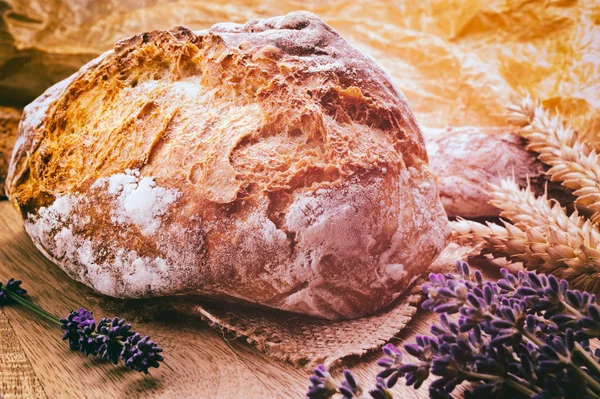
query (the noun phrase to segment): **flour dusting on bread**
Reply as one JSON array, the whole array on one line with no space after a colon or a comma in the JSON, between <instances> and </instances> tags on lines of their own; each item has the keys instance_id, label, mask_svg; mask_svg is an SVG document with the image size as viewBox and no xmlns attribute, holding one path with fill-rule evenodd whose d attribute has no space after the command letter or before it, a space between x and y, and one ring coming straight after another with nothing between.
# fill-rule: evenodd
<instances>
[{"instance_id":1,"label":"flour dusting on bread","mask_svg":"<svg viewBox=\"0 0 600 399\"><path fill-rule=\"evenodd\" d=\"M126 170L125 173L118 173L106 178L100 178L92 185L90 189L106 188L108 193L115 198L116 205L113 212L112 219L116 224L133 223L141 227L143 234L152 235L160 226L161 222L160 217L168 211L169 206L182 194L174 189L167 189L157 186L152 177L140 177L139 170Z\"/></svg>"},{"instance_id":2,"label":"flour dusting on bread","mask_svg":"<svg viewBox=\"0 0 600 399\"><path fill-rule=\"evenodd\" d=\"M378 311L403 293L414 278L424 272L445 246L449 231L419 127L403 95L374 61L354 48L314 14L297 12L284 16L240 24L219 24L205 31L193 32L183 27L140 34L120 42L71 77L52 88L26 108L7 183L10 200L23 213L26 229L38 247L75 279L111 296L136 298L166 295L201 295L215 299L238 300L331 319L358 317Z\"/></svg>"},{"instance_id":3,"label":"flour dusting on bread","mask_svg":"<svg viewBox=\"0 0 600 399\"><path fill-rule=\"evenodd\" d=\"M114 248L114 254L109 254L103 241L93 237L85 237L78 233L91 224L90 216L78 211L93 206L88 197L83 195L65 195L57 197L50 206L40 208L36 215L32 215L25 222L25 228L36 244L41 247L46 255L62 267L70 276L91 286L105 295L141 297L172 288L169 283L173 278L177 278L185 268L160 256L150 257L141 255L118 244ZM138 226L145 235L154 234L161 224L160 216L168 211L168 206L176 200L179 194L176 190L169 190L159 187L149 177L139 180L139 171L128 170L124 173L115 175L105 179L98 179L90 188L95 191L100 191L111 205L111 220L117 224L133 224ZM117 278L113 275L115 270L119 270L120 274ZM176 251L174 259L178 258L180 251Z\"/></svg>"}]
</instances>

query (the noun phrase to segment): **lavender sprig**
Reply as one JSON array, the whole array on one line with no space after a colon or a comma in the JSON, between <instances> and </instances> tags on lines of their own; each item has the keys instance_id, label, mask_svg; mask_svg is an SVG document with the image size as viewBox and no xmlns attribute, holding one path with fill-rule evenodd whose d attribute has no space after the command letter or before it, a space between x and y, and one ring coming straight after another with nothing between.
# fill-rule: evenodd
<instances>
[{"instance_id":1,"label":"lavender sprig","mask_svg":"<svg viewBox=\"0 0 600 399\"><path fill-rule=\"evenodd\" d=\"M123 319L116 318L112 319L104 318L97 322L89 310L82 308L71 312L64 318L60 319L23 298L27 291L20 287L21 281L10 278L4 286L0 282L0 306L11 301L24 306L41 317L61 327L64 331L63 340L67 340L71 349L79 351L86 355L99 356L116 364L121 360L126 367L148 374L149 368L158 368L163 359L161 354L162 349L147 336L143 337L131 330L132 326Z\"/></svg>"},{"instance_id":2,"label":"lavender sprig","mask_svg":"<svg viewBox=\"0 0 600 399\"><path fill-rule=\"evenodd\" d=\"M394 387L401 378L417 390L431 374L437 377L429 386L429 397L434 398L449 398L454 389L466 381L474 383L464 394L468 398L506 397L543 399L558 398L600 398L600 349L591 354L590 340L600 338L600 309L593 294L569 289L567 282L554 277L522 272L515 276L503 269L501 279L496 282L484 282L480 271L472 272L466 262L457 262L455 274L430 274L428 283L422 285L427 298L421 306L439 313L439 323L431 327L432 336L418 336L415 343L405 344L403 349L417 360L412 362L405 360L400 349L388 343L383 349L385 356L377 362L383 369L378 375L377 388L368 392L375 399L389 399L393 396L387 389ZM330 378L329 385L336 386ZM334 391L327 398L335 396Z\"/></svg>"},{"instance_id":3,"label":"lavender sprig","mask_svg":"<svg viewBox=\"0 0 600 399\"><path fill-rule=\"evenodd\" d=\"M19 280L15 280L15 279L11 277L3 287L2 282L0 282L0 306L10 301L10 297L8 291L9 291L21 297L25 295L27 291L19 286L23 283Z\"/></svg>"}]
</instances>

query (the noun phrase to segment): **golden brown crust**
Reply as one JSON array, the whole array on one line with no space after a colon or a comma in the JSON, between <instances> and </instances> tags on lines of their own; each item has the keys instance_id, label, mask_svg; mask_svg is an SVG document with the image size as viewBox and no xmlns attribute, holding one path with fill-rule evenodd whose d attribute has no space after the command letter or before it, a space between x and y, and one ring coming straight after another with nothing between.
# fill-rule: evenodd
<instances>
[{"instance_id":1,"label":"golden brown crust","mask_svg":"<svg viewBox=\"0 0 600 399\"><path fill-rule=\"evenodd\" d=\"M39 247L64 268L71 276L109 295L134 297L175 294L193 294L234 298L330 318L354 317L378 310L399 295L413 277L424 271L445 245L448 229L419 129L405 99L375 62L350 46L317 16L300 12L272 19L251 21L244 25L220 24L198 34L181 27L138 35L116 44L115 48L83 67L79 73L53 87L25 110L20 143L7 181L11 202L23 212L27 230Z\"/></svg>"},{"instance_id":2,"label":"golden brown crust","mask_svg":"<svg viewBox=\"0 0 600 399\"><path fill-rule=\"evenodd\" d=\"M17 134L17 129L21 115L20 111L11 107L0 107L0 199L6 198L4 186L5 182L5 178L7 174L13 148Z\"/></svg>"}]
</instances>

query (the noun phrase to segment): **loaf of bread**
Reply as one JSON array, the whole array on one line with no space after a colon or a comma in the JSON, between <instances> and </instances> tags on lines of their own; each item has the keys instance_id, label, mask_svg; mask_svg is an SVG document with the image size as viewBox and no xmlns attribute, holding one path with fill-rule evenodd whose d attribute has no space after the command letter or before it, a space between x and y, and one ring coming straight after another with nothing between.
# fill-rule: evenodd
<instances>
[{"instance_id":1,"label":"loaf of bread","mask_svg":"<svg viewBox=\"0 0 600 399\"><path fill-rule=\"evenodd\" d=\"M5 199L5 180L9 165L14 144L16 140L18 124L21 116L21 112L14 108L0 106L0 199Z\"/></svg>"},{"instance_id":2,"label":"loaf of bread","mask_svg":"<svg viewBox=\"0 0 600 399\"><path fill-rule=\"evenodd\" d=\"M352 318L372 313L392 302L424 272L445 246L450 232L419 128L404 96L375 61L352 47L316 15L297 11L282 17L251 21L243 25L224 23L194 34L184 27L141 34L120 42L111 50L84 66L78 73L52 87L25 109L7 183L9 198L23 215L25 228L38 248L73 278L108 296L135 298L175 295L195 295L218 300L235 300L332 319Z\"/></svg>"},{"instance_id":3,"label":"loaf of bread","mask_svg":"<svg viewBox=\"0 0 600 399\"><path fill-rule=\"evenodd\" d=\"M515 132L516 127L456 127L446 129L422 128L432 171L437 175L441 200L448 217L482 218L499 217L499 209L488 203L490 198L487 192L489 183L499 184L502 179L514 178L521 187L530 186L537 197L547 191L562 204L573 203L573 197L562 188L559 183L549 183L545 175L546 167L537 157L535 153L526 150L525 140Z\"/></svg>"}]
</instances>

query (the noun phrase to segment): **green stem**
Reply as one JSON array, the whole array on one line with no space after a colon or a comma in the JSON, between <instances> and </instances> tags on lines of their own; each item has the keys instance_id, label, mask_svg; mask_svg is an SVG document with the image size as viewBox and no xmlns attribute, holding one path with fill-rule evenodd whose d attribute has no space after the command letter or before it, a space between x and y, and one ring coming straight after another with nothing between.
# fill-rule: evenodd
<instances>
[{"instance_id":1,"label":"green stem","mask_svg":"<svg viewBox=\"0 0 600 399\"><path fill-rule=\"evenodd\" d=\"M597 392L600 392L600 383L594 378L588 374L583 371L578 365L574 364L570 358L564 357L559 354L560 360L570 367L592 386ZM522 334L539 347L544 343L525 330L523 330ZM582 347L581 351L585 352ZM575 344L580 347L578 343Z\"/></svg>"},{"instance_id":2,"label":"green stem","mask_svg":"<svg viewBox=\"0 0 600 399\"><path fill-rule=\"evenodd\" d=\"M21 305L25 307L39 316L48 321L59 326L63 326L58 317L42 309L36 305L13 292L7 289L3 291L9 296L16 302ZM116 339L112 340L122 346L124 346L124 342L120 340ZM94 332L90 333L91 337L96 337L101 334Z\"/></svg>"},{"instance_id":3,"label":"green stem","mask_svg":"<svg viewBox=\"0 0 600 399\"><path fill-rule=\"evenodd\" d=\"M567 310L574 314L575 316L579 317L583 317L584 315L575 308L570 305L564 301L562 300L560 300L561 303L565 308Z\"/></svg>"},{"instance_id":4,"label":"green stem","mask_svg":"<svg viewBox=\"0 0 600 399\"><path fill-rule=\"evenodd\" d=\"M510 378L506 378L508 379L504 379L504 383L505 383L515 389L529 396L530 397L534 395L540 391L534 391L525 386Z\"/></svg>"},{"instance_id":5,"label":"green stem","mask_svg":"<svg viewBox=\"0 0 600 399\"><path fill-rule=\"evenodd\" d=\"M58 317L42 309L38 306L27 300L23 298L19 295L15 293L8 289L5 289L4 292L13 300L44 319L59 326L63 325L62 324Z\"/></svg>"},{"instance_id":6,"label":"green stem","mask_svg":"<svg viewBox=\"0 0 600 399\"><path fill-rule=\"evenodd\" d=\"M593 387L596 392L596 393L600 393L600 383L595 379L593 377L589 375L578 366L569 361L567 364L570 365L572 369L576 372Z\"/></svg>"},{"instance_id":7,"label":"green stem","mask_svg":"<svg viewBox=\"0 0 600 399\"><path fill-rule=\"evenodd\" d=\"M540 347L545 344L543 342L533 335L526 330L522 328L521 332L523 335L524 336L529 339L532 343L539 347Z\"/></svg>"},{"instance_id":8,"label":"green stem","mask_svg":"<svg viewBox=\"0 0 600 399\"><path fill-rule=\"evenodd\" d=\"M532 396L539 392L539 389L535 391L515 380L509 376L505 377L493 375L476 373L460 370L461 373L466 376L474 379L478 379L488 381L501 381L506 384L519 391L529 396Z\"/></svg>"},{"instance_id":9,"label":"green stem","mask_svg":"<svg viewBox=\"0 0 600 399\"><path fill-rule=\"evenodd\" d=\"M600 376L600 366L595 359L593 359L590 355L580 344L576 342L575 345L575 352L581 356L584 360L590 371L594 371L597 376Z\"/></svg>"}]
</instances>

